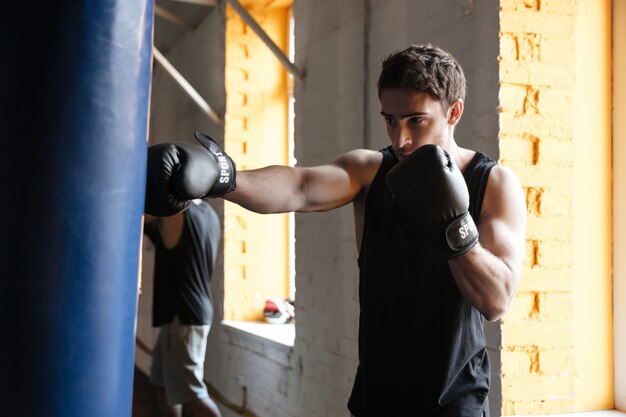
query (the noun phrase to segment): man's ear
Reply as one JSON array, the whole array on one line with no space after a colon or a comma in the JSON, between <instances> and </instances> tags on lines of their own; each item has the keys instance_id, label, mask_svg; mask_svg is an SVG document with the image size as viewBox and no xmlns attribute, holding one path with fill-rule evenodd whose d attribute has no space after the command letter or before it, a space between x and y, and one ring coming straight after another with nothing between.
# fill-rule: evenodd
<instances>
[{"instance_id":1,"label":"man's ear","mask_svg":"<svg viewBox=\"0 0 626 417\"><path fill-rule=\"evenodd\" d=\"M460 99L456 99L450 106L448 113L448 124L452 125L456 125L459 121L462 115L464 107L464 102Z\"/></svg>"}]
</instances>

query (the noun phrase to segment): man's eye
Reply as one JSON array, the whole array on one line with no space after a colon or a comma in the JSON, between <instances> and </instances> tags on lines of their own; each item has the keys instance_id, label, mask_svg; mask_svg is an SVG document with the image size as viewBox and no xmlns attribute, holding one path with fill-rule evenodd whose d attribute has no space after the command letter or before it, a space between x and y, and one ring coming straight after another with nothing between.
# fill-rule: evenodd
<instances>
[{"instance_id":1,"label":"man's eye","mask_svg":"<svg viewBox=\"0 0 626 417\"><path fill-rule=\"evenodd\" d=\"M395 120L389 117L385 117L385 119L386 123L390 125L394 125L395 124Z\"/></svg>"},{"instance_id":2,"label":"man's eye","mask_svg":"<svg viewBox=\"0 0 626 417\"><path fill-rule=\"evenodd\" d=\"M424 119L416 117L414 117L409 119L409 123L416 125L422 123Z\"/></svg>"}]
</instances>

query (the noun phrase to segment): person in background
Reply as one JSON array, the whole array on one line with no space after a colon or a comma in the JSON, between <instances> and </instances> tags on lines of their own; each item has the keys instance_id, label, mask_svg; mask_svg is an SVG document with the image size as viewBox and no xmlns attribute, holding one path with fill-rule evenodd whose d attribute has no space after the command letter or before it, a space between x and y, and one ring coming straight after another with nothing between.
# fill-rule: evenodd
<instances>
[{"instance_id":1,"label":"person in background","mask_svg":"<svg viewBox=\"0 0 626 417\"><path fill-rule=\"evenodd\" d=\"M183 411L193 417L222 417L219 408L209 396L203 377L207 340L213 317L213 309L210 285L215 266L220 236L220 222L217 214L207 202L195 199L185 211L166 217L157 217L146 214L144 232L155 246L153 311L153 326L161 329L155 346L150 381L155 386L160 417L181 417Z\"/></svg>"}]
</instances>

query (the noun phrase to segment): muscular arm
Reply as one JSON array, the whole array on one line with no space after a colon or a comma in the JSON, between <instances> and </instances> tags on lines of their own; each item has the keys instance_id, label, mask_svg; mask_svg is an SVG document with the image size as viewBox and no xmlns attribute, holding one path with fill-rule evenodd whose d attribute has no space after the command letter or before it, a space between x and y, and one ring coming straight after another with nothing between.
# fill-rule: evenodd
<instances>
[{"instance_id":1,"label":"muscular arm","mask_svg":"<svg viewBox=\"0 0 626 417\"><path fill-rule=\"evenodd\" d=\"M309 168L274 166L253 170L237 172L237 187L235 191L227 194L224 198L245 208L260 213L299 212L326 211L342 206L354 200L363 188L368 186L383 157L379 152L361 149L348 152L329 164Z\"/></svg>"},{"instance_id":2,"label":"muscular arm","mask_svg":"<svg viewBox=\"0 0 626 417\"><path fill-rule=\"evenodd\" d=\"M517 289L520 280L525 248L526 205L520 186L514 174L503 166L495 166L491 173L485 194L481 215L478 221L479 243L464 255L451 259L449 263L454 278L462 294L490 321L498 320L508 309Z\"/></svg>"}]
</instances>

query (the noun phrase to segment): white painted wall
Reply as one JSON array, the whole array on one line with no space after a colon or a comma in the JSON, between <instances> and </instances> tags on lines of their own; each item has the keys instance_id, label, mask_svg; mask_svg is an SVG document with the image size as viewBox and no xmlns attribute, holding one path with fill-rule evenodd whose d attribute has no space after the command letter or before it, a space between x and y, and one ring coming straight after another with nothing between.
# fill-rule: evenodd
<instances>
[{"instance_id":1,"label":"white painted wall","mask_svg":"<svg viewBox=\"0 0 626 417\"><path fill-rule=\"evenodd\" d=\"M342 152L361 147L379 148L388 145L375 88L382 57L413 43L431 42L451 51L459 60L466 73L469 89L464 117L457 131L457 141L463 146L477 148L497 158L498 115L496 110L498 89L498 1L447 0L433 1L397 0L296 0L294 7L296 26L296 61L307 73L305 81L296 83L296 157L300 166L329 162ZM346 407L357 363L358 287L357 257L351 206L331 212L296 216L296 257L297 317L295 346L291 348L219 325L222 314L223 275L216 275L213 288L216 305L216 319L210 336L206 368L206 378L233 402L241 402L241 384L247 387L249 408L260 416L292 417L335 416L348 415ZM193 33L183 37L168 57L219 111L224 110L223 55L223 4ZM207 120L157 66L153 91L151 136L158 141L191 140L193 131L205 130L221 139L224 131ZM148 320L140 298L139 331L148 337L154 333L144 325ZM499 331L497 326L489 330L492 353L498 351ZM225 417L237 415L223 408Z\"/></svg>"}]
</instances>

